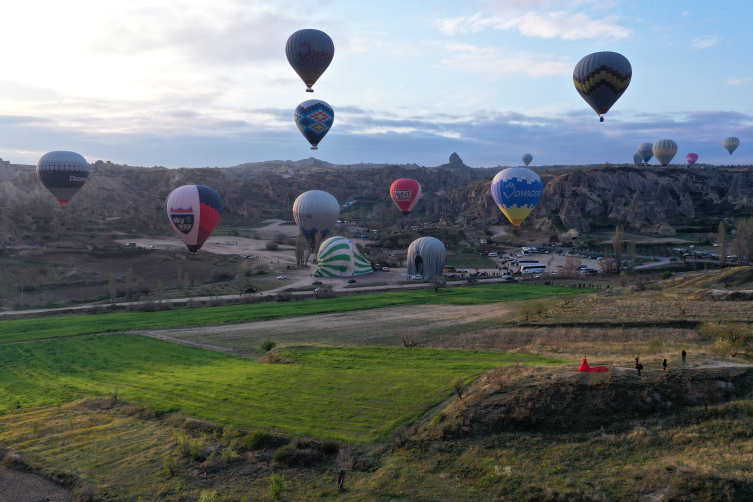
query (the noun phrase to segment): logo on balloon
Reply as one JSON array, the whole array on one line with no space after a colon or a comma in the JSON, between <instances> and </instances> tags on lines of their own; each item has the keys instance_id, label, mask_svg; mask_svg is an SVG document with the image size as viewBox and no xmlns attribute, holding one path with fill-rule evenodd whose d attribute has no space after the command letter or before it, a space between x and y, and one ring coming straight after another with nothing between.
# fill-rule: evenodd
<instances>
[{"instance_id":1,"label":"logo on balloon","mask_svg":"<svg viewBox=\"0 0 753 502\"><path fill-rule=\"evenodd\" d=\"M413 190L409 189L405 189L401 190L393 190L394 200L399 201L410 201L413 196Z\"/></svg>"},{"instance_id":2,"label":"logo on balloon","mask_svg":"<svg viewBox=\"0 0 753 502\"><path fill-rule=\"evenodd\" d=\"M194 223L194 219L193 214L171 214L172 222L176 229L185 234L190 233L193 227Z\"/></svg>"},{"instance_id":3,"label":"logo on balloon","mask_svg":"<svg viewBox=\"0 0 753 502\"><path fill-rule=\"evenodd\" d=\"M301 60L305 59L309 57L316 59L332 60L334 54L330 52L319 51L315 51L311 50L309 42L305 41L298 46L301 48L307 48L308 50L307 52L302 54L299 50L298 54Z\"/></svg>"},{"instance_id":4,"label":"logo on balloon","mask_svg":"<svg viewBox=\"0 0 753 502\"><path fill-rule=\"evenodd\" d=\"M84 182L84 183L89 179L87 178L74 176L70 176L69 179L70 182Z\"/></svg>"}]
</instances>

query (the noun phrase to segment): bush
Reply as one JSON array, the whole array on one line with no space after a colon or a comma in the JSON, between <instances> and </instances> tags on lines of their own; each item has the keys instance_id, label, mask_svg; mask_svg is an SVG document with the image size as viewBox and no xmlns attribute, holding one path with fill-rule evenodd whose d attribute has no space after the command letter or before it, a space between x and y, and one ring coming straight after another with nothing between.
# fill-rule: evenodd
<instances>
[{"instance_id":1,"label":"bush","mask_svg":"<svg viewBox=\"0 0 753 502\"><path fill-rule=\"evenodd\" d=\"M202 490L199 498L198 502L220 502L220 498L218 492L216 491Z\"/></svg>"},{"instance_id":2,"label":"bush","mask_svg":"<svg viewBox=\"0 0 753 502\"><path fill-rule=\"evenodd\" d=\"M446 418L446 413L442 411L439 411L432 419L432 423L436 425L442 423Z\"/></svg>"},{"instance_id":3,"label":"bush","mask_svg":"<svg viewBox=\"0 0 753 502\"><path fill-rule=\"evenodd\" d=\"M661 279L664 280L671 278L673 274L671 271L666 271L661 274Z\"/></svg>"},{"instance_id":4,"label":"bush","mask_svg":"<svg viewBox=\"0 0 753 502\"><path fill-rule=\"evenodd\" d=\"M285 478L281 475L276 474L272 474L269 478L269 492L270 496L274 499L279 499L286 488Z\"/></svg>"},{"instance_id":5,"label":"bush","mask_svg":"<svg viewBox=\"0 0 753 502\"><path fill-rule=\"evenodd\" d=\"M263 349L266 353L276 347L276 343L273 341L269 340L265 340L261 343L260 347L262 351Z\"/></svg>"},{"instance_id":6,"label":"bush","mask_svg":"<svg viewBox=\"0 0 753 502\"><path fill-rule=\"evenodd\" d=\"M228 281L233 279L235 275L228 271L222 270L218 270L213 273L213 281L218 282Z\"/></svg>"},{"instance_id":7,"label":"bush","mask_svg":"<svg viewBox=\"0 0 753 502\"><path fill-rule=\"evenodd\" d=\"M271 241L267 241L265 245L265 249L271 251L275 251L279 250L279 245L277 241L275 240L269 240Z\"/></svg>"},{"instance_id":8,"label":"bush","mask_svg":"<svg viewBox=\"0 0 753 502\"><path fill-rule=\"evenodd\" d=\"M274 455L274 460L276 463L290 467L299 466L307 466L312 464L320 459L320 453L312 448L299 449L297 443L290 443L277 450Z\"/></svg>"},{"instance_id":9,"label":"bush","mask_svg":"<svg viewBox=\"0 0 753 502\"><path fill-rule=\"evenodd\" d=\"M280 292L276 294L275 299L276 302L287 302L291 300L293 295L289 292Z\"/></svg>"},{"instance_id":10,"label":"bush","mask_svg":"<svg viewBox=\"0 0 753 502\"><path fill-rule=\"evenodd\" d=\"M223 448L221 452L221 456L223 460L227 463L231 463L239 459L239 454L235 450L231 448Z\"/></svg>"},{"instance_id":11,"label":"bush","mask_svg":"<svg viewBox=\"0 0 753 502\"><path fill-rule=\"evenodd\" d=\"M245 436L243 440L243 446L247 449L253 450L257 450L262 449L268 446L272 441L272 437L269 433L261 431L255 431L254 433Z\"/></svg>"},{"instance_id":12,"label":"bush","mask_svg":"<svg viewBox=\"0 0 753 502\"><path fill-rule=\"evenodd\" d=\"M652 354L660 353L663 349L663 341L658 338L654 338L648 341L648 352Z\"/></svg>"},{"instance_id":13,"label":"bush","mask_svg":"<svg viewBox=\"0 0 753 502\"><path fill-rule=\"evenodd\" d=\"M168 454L164 454L162 461L162 471L166 478L171 478L179 472L180 468L180 464L179 460L172 455Z\"/></svg>"},{"instance_id":14,"label":"bush","mask_svg":"<svg viewBox=\"0 0 753 502\"><path fill-rule=\"evenodd\" d=\"M336 441L332 440L323 440L320 446L320 450L323 455L328 456L336 455L339 450L339 445Z\"/></svg>"},{"instance_id":15,"label":"bush","mask_svg":"<svg viewBox=\"0 0 753 502\"><path fill-rule=\"evenodd\" d=\"M176 433L172 438L173 442L176 444L179 454L184 457L191 457L197 460L203 458L203 442L199 439L191 437L183 433Z\"/></svg>"}]
</instances>

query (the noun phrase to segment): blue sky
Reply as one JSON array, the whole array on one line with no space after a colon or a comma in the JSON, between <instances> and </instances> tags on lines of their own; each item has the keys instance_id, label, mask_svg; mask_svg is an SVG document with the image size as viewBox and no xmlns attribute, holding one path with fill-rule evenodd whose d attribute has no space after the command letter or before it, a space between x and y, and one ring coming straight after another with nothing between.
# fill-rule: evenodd
<instances>
[{"instance_id":1,"label":"blue sky","mask_svg":"<svg viewBox=\"0 0 753 502\"><path fill-rule=\"evenodd\" d=\"M134 0L127 2L30 0L0 7L3 72L0 76L0 156L15 163L35 163L46 150L74 150L92 161L100 159L133 165L229 166L251 161L315 157L337 163L379 162L439 165L454 151L470 166L519 165L522 153L532 153L535 164L581 164L630 162L638 144L668 138L679 143L678 162L690 151L699 154L699 162L718 164L753 164L753 40L748 24L753 14L752 2L738 2L589 0L343 1L194 1ZM334 40L336 51L333 63L316 85L313 97L327 101L336 111L335 125L316 153L311 151L291 119L295 105L311 97L283 56L288 34L305 27L324 29ZM631 61L634 79L602 124L573 88L572 69L581 57L600 50L618 51ZM743 143L731 158L721 146L723 138L737 135Z\"/></svg>"}]
</instances>

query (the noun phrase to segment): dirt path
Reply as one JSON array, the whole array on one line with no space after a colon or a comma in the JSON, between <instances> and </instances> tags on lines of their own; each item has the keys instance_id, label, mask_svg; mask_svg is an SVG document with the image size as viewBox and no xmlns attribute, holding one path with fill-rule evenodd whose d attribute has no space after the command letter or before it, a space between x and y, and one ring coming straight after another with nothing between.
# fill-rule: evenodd
<instances>
[{"instance_id":1,"label":"dirt path","mask_svg":"<svg viewBox=\"0 0 753 502\"><path fill-rule=\"evenodd\" d=\"M69 491L48 481L37 475L9 470L0 468L0 502L39 502L43 501L52 502L73 502L74 498Z\"/></svg>"},{"instance_id":2,"label":"dirt path","mask_svg":"<svg viewBox=\"0 0 753 502\"><path fill-rule=\"evenodd\" d=\"M307 316L229 325L138 331L142 334L179 343L189 343L209 349L238 354L256 352L262 340L268 339L285 344L296 344L387 345L399 344L400 331L413 331L417 333L421 342L421 333L433 332L502 317L510 312L510 306L498 303L479 306L429 305L393 307L342 313Z\"/></svg>"}]
</instances>

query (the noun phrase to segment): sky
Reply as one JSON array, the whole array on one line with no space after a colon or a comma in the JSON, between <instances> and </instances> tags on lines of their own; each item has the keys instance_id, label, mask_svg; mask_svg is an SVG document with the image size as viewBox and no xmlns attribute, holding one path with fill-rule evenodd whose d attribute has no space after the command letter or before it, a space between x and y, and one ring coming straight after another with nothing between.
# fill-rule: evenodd
<instances>
[{"instance_id":1,"label":"sky","mask_svg":"<svg viewBox=\"0 0 753 502\"><path fill-rule=\"evenodd\" d=\"M241 1L208 2L204 0L54 1L0 2L2 62L0 77L0 157L15 163L35 164L46 151L71 149L91 161L104 160L131 165L178 167L228 166L267 160L296 160L312 156L334 163L413 163L430 166L446 163L451 152L457 152L467 165L481 167L520 165L523 153L533 154L533 165L628 163L639 144L667 138L679 143L675 164L692 151L709 164L753 164L753 31L749 27L753 6L750 1L640 0L399 0ZM572 70L581 57L604 50L622 53L632 63L633 75L629 88L601 122L573 88ZM309 94L287 61L283 50L288 36L303 27L326 31L336 44L333 62ZM335 125L314 153L293 122L294 107L312 97L326 101L335 109ZM732 157L721 146L725 136L739 136L741 145Z\"/></svg>"}]
</instances>

